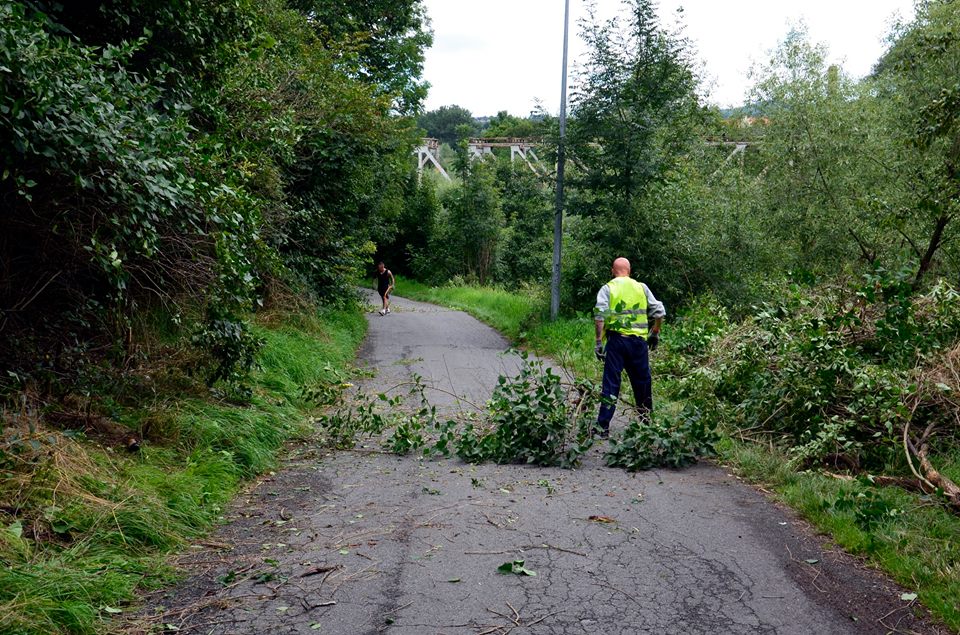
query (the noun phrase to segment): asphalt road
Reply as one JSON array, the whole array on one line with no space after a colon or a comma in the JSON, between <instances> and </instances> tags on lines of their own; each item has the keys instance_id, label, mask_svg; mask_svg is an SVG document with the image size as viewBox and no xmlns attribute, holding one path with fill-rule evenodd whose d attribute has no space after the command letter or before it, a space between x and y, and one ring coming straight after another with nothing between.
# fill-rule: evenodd
<instances>
[{"instance_id":1,"label":"asphalt road","mask_svg":"<svg viewBox=\"0 0 960 635\"><path fill-rule=\"evenodd\" d=\"M148 624L169 624L183 633L472 634L827 634L943 631L914 615L918 608L900 599L903 590L827 544L802 521L717 466L705 463L685 470L630 473L602 466L602 448L593 449L580 470L563 470L523 466L469 465L455 459L421 460L377 452L375 446L334 453L307 445L294 448L283 469L258 481L230 511L230 523L182 559L188 577L179 586L151 598ZM516 361L501 354L509 345L500 335L463 313L396 298L391 315L369 314L370 332L360 359L378 371L366 388L379 391L421 374L427 382L474 401L485 401L499 374L514 369ZM496 568L517 559L536 575L503 575ZM444 408L459 407L447 393L435 393Z\"/></svg>"}]
</instances>

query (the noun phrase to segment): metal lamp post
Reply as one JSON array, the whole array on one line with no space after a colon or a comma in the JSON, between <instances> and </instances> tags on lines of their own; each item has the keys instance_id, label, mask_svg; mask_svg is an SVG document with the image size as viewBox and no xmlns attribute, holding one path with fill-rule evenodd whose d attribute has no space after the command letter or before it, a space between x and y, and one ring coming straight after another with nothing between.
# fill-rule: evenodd
<instances>
[{"instance_id":1,"label":"metal lamp post","mask_svg":"<svg viewBox=\"0 0 960 635\"><path fill-rule=\"evenodd\" d=\"M564 191L565 143L567 76L568 42L569 10L569 0L565 0L562 70L562 81L559 126L559 136L557 154L557 176L555 210L553 256L551 290L551 320L556 320L559 314L563 211Z\"/></svg>"}]
</instances>

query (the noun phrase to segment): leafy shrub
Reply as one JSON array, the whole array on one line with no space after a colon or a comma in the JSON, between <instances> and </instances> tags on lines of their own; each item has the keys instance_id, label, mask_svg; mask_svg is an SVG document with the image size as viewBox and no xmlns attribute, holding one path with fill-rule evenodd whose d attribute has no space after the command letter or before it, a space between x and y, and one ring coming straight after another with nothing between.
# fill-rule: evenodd
<instances>
[{"instance_id":1,"label":"leafy shrub","mask_svg":"<svg viewBox=\"0 0 960 635\"><path fill-rule=\"evenodd\" d=\"M868 487L860 490L843 492L832 502L824 501L823 505L824 509L830 509L840 513L853 513L855 524L873 539L873 530L880 526L893 520L898 516L904 513L904 510L895 506L878 493L876 489Z\"/></svg>"},{"instance_id":2,"label":"leafy shrub","mask_svg":"<svg viewBox=\"0 0 960 635\"><path fill-rule=\"evenodd\" d=\"M392 397L382 394L372 397L362 392L354 396L351 402L319 417L317 421L325 439L325 444L332 448L345 449L353 448L359 437L379 435L396 422L394 409L402 403L402 398L398 396ZM377 405L378 399L384 403L389 410L385 415Z\"/></svg>"},{"instance_id":3,"label":"leafy shrub","mask_svg":"<svg viewBox=\"0 0 960 635\"><path fill-rule=\"evenodd\" d=\"M698 458L715 456L715 445L719 439L715 429L709 426L697 410L686 410L673 420L655 411L652 418L644 417L634 417L621 433L612 437L609 448L604 457L607 465L613 467L621 467L629 471L635 471L663 467L679 468L696 462Z\"/></svg>"},{"instance_id":4,"label":"leafy shrub","mask_svg":"<svg viewBox=\"0 0 960 635\"><path fill-rule=\"evenodd\" d=\"M948 442L957 440L950 395L960 389L949 368L960 333L960 295L943 282L925 294L914 293L905 273L876 270L857 289L844 285L812 287L794 286L784 291L780 299L757 308L754 315L725 335L717 334L702 354L692 353L688 368L701 367L677 380L675 389L716 423L769 436L791 449L794 463L800 465L824 461L877 470L901 463L900 439L905 423L942 429Z\"/></svg>"},{"instance_id":5,"label":"leafy shrub","mask_svg":"<svg viewBox=\"0 0 960 635\"><path fill-rule=\"evenodd\" d=\"M336 409L319 417L318 422L329 446L343 449L353 447L361 436L374 437L392 429L389 436L383 440L384 447L397 454L404 455L420 449L426 454L449 456L457 422L452 420L443 421L437 417L436 407L430 403L426 396L427 387L420 376L415 375L411 386L406 395L391 396L385 393L371 395L361 391L351 397L349 401ZM344 384L341 384L333 397L338 401ZM417 404L414 411L404 405L408 402ZM328 389L317 394L325 397L331 394ZM428 434L436 433L436 437L431 439Z\"/></svg>"},{"instance_id":6,"label":"leafy shrub","mask_svg":"<svg viewBox=\"0 0 960 635\"><path fill-rule=\"evenodd\" d=\"M372 3L363 10L369 34L326 30L312 10L278 0L225 2L109 2L95 12L74 3L0 2L0 192L10 210L0 220L6 274L0 282L0 305L17 309L3 315L0 364L27 379L42 379L45 390L57 384L67 391L83 364L128 361L136 352L138 314L159 304L191 318L182 331L208 355L211 381L234 381L248 372L257 343L246 323L262 303L265 288L280 278L301 293L329 303L350 302L354 276L373 252L372 238L390 235L410 170L409 155L416 133L409 118L397 115L397 103L416 111L422 53L415 47L429 40L418 2ZM329 3L322 16L340 25L356 17L341 3ZM371 68L364 68L369 46L385 46ZM0 391L16 391L4 376Z\"/></svg>"},{"instance_id":7,"label":"leafy shrub","mask_svg":"<svg viewBox=\"0 0 960 635\"><path fill-rule=\"evenodd\" d=\"M248 323L226 319L219 319L204 323L193 337L194 344L208 351L212 358L212 369L207 380L211 385L216 382L223 381L233 384L239 384L245 377L247 372L254 364L257 353L263 345L263 340L252 332Z\"/></svg>"},{"instance_id":8,"label":"leafy shrub","mask_svg":"<svg viewBox=\"0 0 960 635\"><path fill-rule=\"evenodd\" d=\"M472 423L468 424L457 441L457 455L468 462L527 463L548 466L573 467L592 445L591 428L596 391L578 387L576 399L570 398L558 375L540 361L532 361L522 352L520 372L514 377L501 376L487 408L488 426L480 430Z\"/></svg>"}]
</instances>

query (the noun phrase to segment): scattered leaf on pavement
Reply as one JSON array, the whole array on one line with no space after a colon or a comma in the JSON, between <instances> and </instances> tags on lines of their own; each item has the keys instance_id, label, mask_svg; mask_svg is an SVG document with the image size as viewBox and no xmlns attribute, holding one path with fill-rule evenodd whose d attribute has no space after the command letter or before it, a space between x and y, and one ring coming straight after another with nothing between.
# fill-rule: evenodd
<instances>
[{"instance_id":1,"label":"scattered leaf on pavement","mask_svg":"<svg viewBox=\"0 0 960 635\"><path fill-rule=\"evenodd\" d=\"M538 574L534 571L529 569L524 566L525 562L524 560L516 560L504 563L497 568L498 573L505 574L512 574L524 576L535 576Z\"/></svg>"},{"instance_id":2,"label":"scattered leaf on pavement","mask_svg":"<svg viewBox=\"0 0 960 635\"><path fill-rule=\"evenodd\" d=\"M612 517L599 515L590 515L588 519L595 522L604 523L615 523L616 521Z\"/></svg>"}]
</instances>

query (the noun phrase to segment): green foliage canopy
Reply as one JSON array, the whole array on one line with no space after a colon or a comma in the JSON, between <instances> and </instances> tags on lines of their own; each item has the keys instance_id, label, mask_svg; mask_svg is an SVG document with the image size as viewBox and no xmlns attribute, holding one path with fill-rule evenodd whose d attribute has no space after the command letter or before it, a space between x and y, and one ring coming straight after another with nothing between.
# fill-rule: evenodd
<instances>
[{"instance_id":1,"label":"green foliage canopy","mask_svg":"<svg viewBox=\"0 0 960 635\"><path fill-rule=\"evenodd\" d=\"M5 341L0 358L16 377L67 378L94 349L127 358L134 352L132 326L143 307L164 304L172 314L201 309L203 319L187 325L213 362L212 380L240 378L253 360L258 341L247 326L247 315L267 300L276 285L301 285L323 301L337 301L347 296L350 280L373 248L371 240L388 235L400 210L415 132L412 119L400 115L418 108L425 87L420 79L422 48L430 40L420 0L369 3L357 12L335 3L288 4L280 0L160 3L144 0L123 3L104 0L93 12L70 3L10 2L0 5L0 170L0 193L11 209L0 222L0 261L5 272L0 288Z\"/></svg>"}]
</instances>

